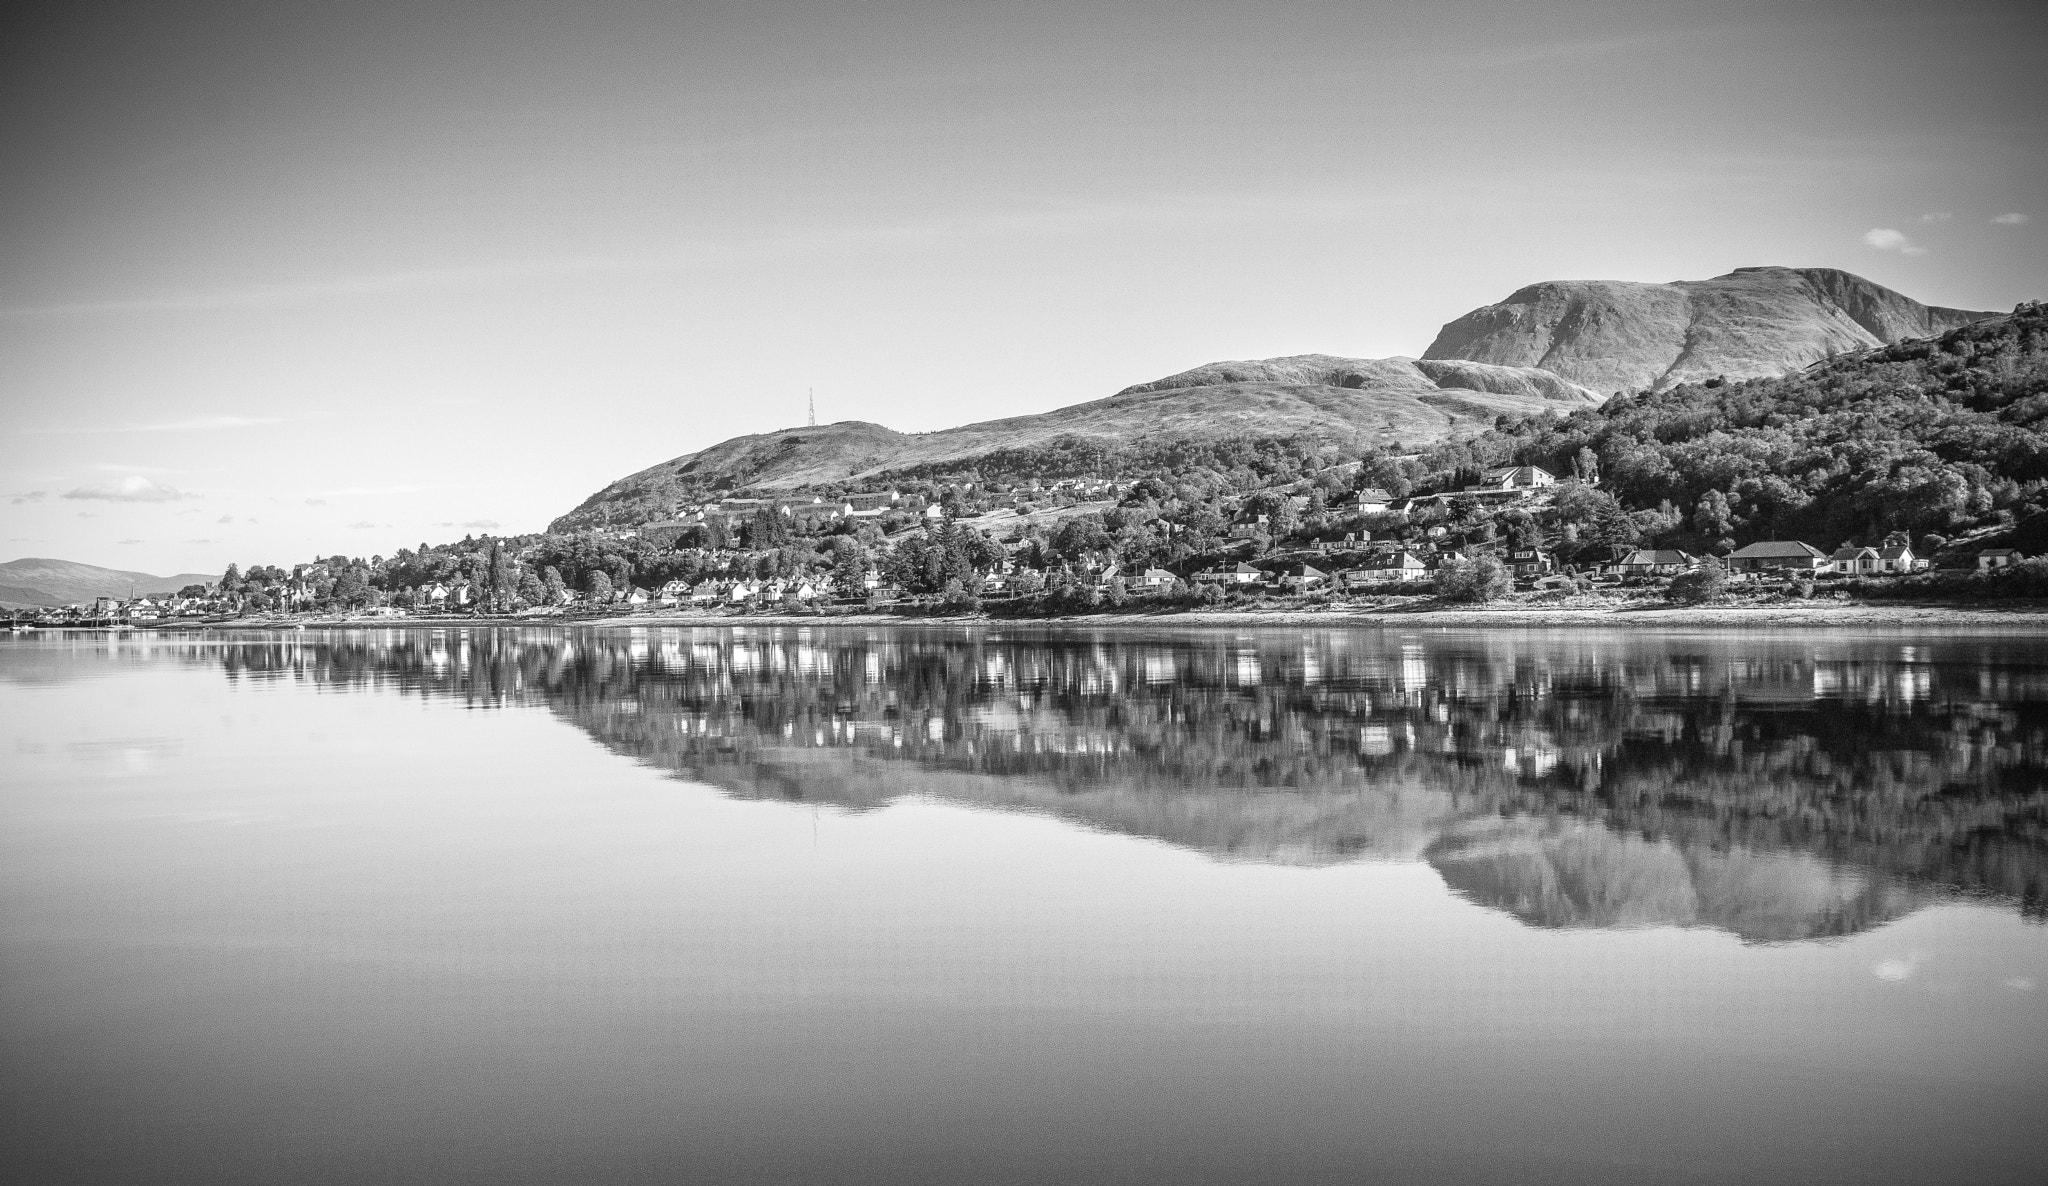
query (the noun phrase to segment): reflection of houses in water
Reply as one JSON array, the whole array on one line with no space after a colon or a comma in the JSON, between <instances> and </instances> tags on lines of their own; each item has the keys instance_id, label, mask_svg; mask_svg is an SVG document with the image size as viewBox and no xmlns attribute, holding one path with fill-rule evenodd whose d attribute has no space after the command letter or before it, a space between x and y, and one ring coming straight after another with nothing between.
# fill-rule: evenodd
<instances>
[{"instance_id":1,"label":"reflection of houses in water","mask_svg":"<svg viewBox=\"0 0 2048 1186\"><path fill-rule=\"evenodd\" d=\"M325 683L378 682L478 703L541 703L623 754L738 795L870 806L910 793L1045 814L1190 845L1229 859L1307 861L1415 855L1471 820L1558 817L1611 836L1639 836L1709 870L1707 854L1796 854L1878 893L1902 883L2004 896L2040 909L2044 896L2044 768L2048 768L2048 668L2014 664L2009 641L1891 645L1785 638L1659 639L1307 631L1184 633L655 629L623 635L475 630L357 632L218 650L214 657L236 678L280 673ZM1630 897L1619 871L1647 867L1634 858L1593 864L1605 894ZM1728 923L1703 906L1702 923L1761 938L1772 926ZM1889 916L1851 904L1836 912L1851 921ZM1620 918L1581 904L1585 919Z\"/></svg>"}]
</instances>

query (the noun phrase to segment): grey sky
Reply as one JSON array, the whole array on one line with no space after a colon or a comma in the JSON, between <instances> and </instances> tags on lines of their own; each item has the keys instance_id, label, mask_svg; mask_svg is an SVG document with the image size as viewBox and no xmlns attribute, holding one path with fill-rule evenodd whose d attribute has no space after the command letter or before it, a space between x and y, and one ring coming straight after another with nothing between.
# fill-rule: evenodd
<instances>
[{"instance_id":1,"label":"grey sky","mask_svg":"<svg viewBox=\"0 0 2048 1186\"><path fill-rule=\"evenodd\" d=\"M89 521L61 498L0 502L16 551L168 571L396 549L482 519L534 530L613 476L732 435L800 423L809 386L822 414L918 430L1072 403L1215 359L1314 351L1372 356L1420 352L1441 322L1542 278L1680 279L1766 263L1844 267L1931 303L1996 308L2048 294L2045 19L2036 4L928 4L522 4L62 4L0 36L0 381L10 408L0 463L7 491L173 488L182 498L103 502ZM194 546L190 526L236 517Z\"/></svg>"}]
</instances>

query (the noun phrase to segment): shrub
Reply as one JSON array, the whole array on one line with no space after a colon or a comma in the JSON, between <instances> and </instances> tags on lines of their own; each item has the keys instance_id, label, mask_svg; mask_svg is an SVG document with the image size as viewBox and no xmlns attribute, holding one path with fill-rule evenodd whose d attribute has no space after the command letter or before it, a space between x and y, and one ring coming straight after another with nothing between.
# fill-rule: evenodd
<instances>
[{"instance_id":1,"label":"shrub","mask_svg":"<svg viewBox=\"0 0 2048 1186\"><path fill-rule=\"evenodd\" d=\"M1438 595L1448 600L1481 603L1505 596L1513 590L1513 577L1498 558L1490 555L1482 555L1475 558L1449 557L1437 574L1436 586Z\"/></svg>"},{"instance_id":2,"label":"shrub","mask_svg":"<svg viewBox=\"0 0 2048 1186\"><path fill-rule=\"evenodd\" d=\"M1716 599L1725 594L1728 582L1726 571L1720 563L1709 561L1692 570L1674 576L1665 591L1665 598L1670 601L1685 604L1702 604Z\"/></svg>"}]
</instances>

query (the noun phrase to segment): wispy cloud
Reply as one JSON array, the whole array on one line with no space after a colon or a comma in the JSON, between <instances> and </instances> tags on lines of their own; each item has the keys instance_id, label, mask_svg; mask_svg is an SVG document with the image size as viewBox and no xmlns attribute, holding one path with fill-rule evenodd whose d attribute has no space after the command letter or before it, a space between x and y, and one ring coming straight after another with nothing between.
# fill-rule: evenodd
<instances>
[{"instance_id":1,"label":"wispy cloud","mask_svg":"<svg viewBox=\"0 0 2048 1186\"><path fill-rule=\"evenodd\" d=\"M127 538L118 541L119 545L125 546L132 545L138 545L147 542L138 538Z\"/></svg>"},{"instance_id":2,"label":"wispy cloud","mask_svg":"<svg viewBox=\"0 0 2048 1186\"><path fill-rule=\"evenodd\" d=\"M1872 966L1872 973L1879 979L1891 982L1905 981L1915 975L1923 961L1922 953L1915 951L1904 957L1895 957L1881 961Z\"/></svg>"},{"instance_id":3,"label":"wispy cloud","mask_svg":"<svg viewBox=\"0 0 2048 1186\"><path fill-rule=\"evenodd\" d=\"M312 506L321 506L326 505L326 500L322 498L312 497L308 497L303 500L305 505Z\"/></svg>"},{"instance_id":4,"label":"wispy cloud","mask_svg":"<svg viewBox=\"0 0 2048 1186\"><path fill-rule=\"evenodd\" d=\"M139 433L175 433L221 431L297 422L309 417L257 417L221 415L166 422L145 423L93 424L33 428L21 430L32 435L93 435Z\"/></svg>"},{"instance_id":5,"label":"wispy cloud","mask_svg":"<svg viewBox=\"0 0 2048 1186\"><path fill-rule=\"evenodd\" d=\"M67 492L62 496L67 499L130 502L167 502L195 496L189 495L140 475L131 475L123 479L77 488Z\"/></svg>"},{"instance_id":6,"label":"wispy cloud","mask_svg":"<svg viewBox=\"0 0 2048 1186\"><path fill-rule=\"evenodd\" d=\"M582 277L662 276L707 267L800 258L868 248L937 245L996 236L1066 234L1124 225L1218 226L1271 221L1277 217L1341 220L1354 217L1364 203L1352 196L1318 197L1165 193L1119 202L1048 202L1012 209L840 227L739 241L697 242L631 256L575 256L464 263L355 275L109 299L0 308L0 320L142 312L267 307L335 297L375 296Z\"/></svg>"},{"instance_id":7,"label":"wispy cloud","mask_svg":"<svg viewBox=\"0 0 2048 1186\"><path fill-rule=\"evenodd\" d=\"M231 524L234 520L234 516L227 514L223 514L216 522L220 524Z\"/></svg>"},{"instance_id":8,"label":"wispy cloud","mask_svg":"<svg viewBox=\"0 0 2048 1186\"><path fill-rule=\"evenodd\" d=\"M349 487L315 492L315 497L326 498L351 497L421 492L429 488L414 484L404 484L378 487Z\"/></svg>"},{"instance_id":9,"label":"wispy cloud","mask_svg":"<svg viewBox=\"0 0 2048 1186\"><path fill-rule=\"evenodd\" d=\"M203 545L210 544L214 541L208 538L194 538L183 541L188 544L196 544Z\"/></svg>"},{"instance_id":10,"label":"wispy cloud","mask_svg":"<svg viewBox=\"0 0 2048 1186\"><path fill-rule=\"evenodd\" d=\"M11 496L11 504L18 505L42 501L47 495L46 491L37 490L17 493Z\"/></svg>"},{"instance_id":11,"label":"wispy cloud","mask_svg":"<svg viewBox=\"0 0 2048 1186\"><path fill-rule=\"evenodd\" d=\"M458 527L472 529L494 530L502 526L499 522L488 519L476 519L462 522L444 521L436 524L436 526L448 528Z\"/></svg>"},{"instance_id":12,"label":"wispy cloud","mask_svg":"<svg viewBox=\"0 0 2048 1186\"><path fill-rule=\"evenodd\" d=\"M1937 223L1950 221L1953 217L1952 212L1942 211L1936 212L1924 213L1918 217L1917 221L1924 224L1929 223Z\"/></svg>"},{"instance_id":13,"label":"wispy cloud","mask_svg":"<svg viewBox=\"0 0 2048 1186\"><path fill-rule=\"evenodd\" d=\"M1924 254L1926 249L1918 245L1902 232L1892 228L1873 228L1862 235L1862 240L1866 245L1881 250L1894 251L1908 255Z\"/></svg>"},{"instance_id":14,"label":"wispy cloud","mask_svg":"<svg viewBox=\"0 0 2048 1186\"><path fill-rule=\"evenodd\" d=\"M1995 216L1991 219L1992 223L2000 225L2023 225L2029 222L2030 218L2027 214L2018 212L2010 212Z\"/></svg>"},{"instance_id":15,"label":"wispy cloud","mask_svg":"<svg viewBox=\"0 0 2048 1186\"><path fill-rule=\"evenodd\" d=\"M348 525L352 529L376 529L379 525L370 521L364 520L354 522Z\"/></svg>"}]
</instances>

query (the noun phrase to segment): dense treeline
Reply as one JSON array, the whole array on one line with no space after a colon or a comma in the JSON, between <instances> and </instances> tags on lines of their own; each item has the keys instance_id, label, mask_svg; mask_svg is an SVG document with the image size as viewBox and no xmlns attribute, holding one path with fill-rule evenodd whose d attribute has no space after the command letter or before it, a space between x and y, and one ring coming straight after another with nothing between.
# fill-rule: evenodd
<instances>
[{"instance_id":1,"label":"dense treeline","mask_svg":"<svg viewBox=\"0 0 2048 1186\"><path fill-rule=\"evenodd\" d=\"M1439 474L1459 466L1531 464L1562 474L1589 467L1657 542L1703 550L1770 538L1798 538L1828 548L1847 541L1874 542L1889 530L1945 538L1966 530L2024 524L2039 532L2048 499L2048 307L2036 304L1929 339L1910 341L1825 361L1794 375L1732 383L1714 382L1617 397L1599 408L1500 423L1495 430L1428 454L1426 466Z\"/></svg>"}]
</instances>

